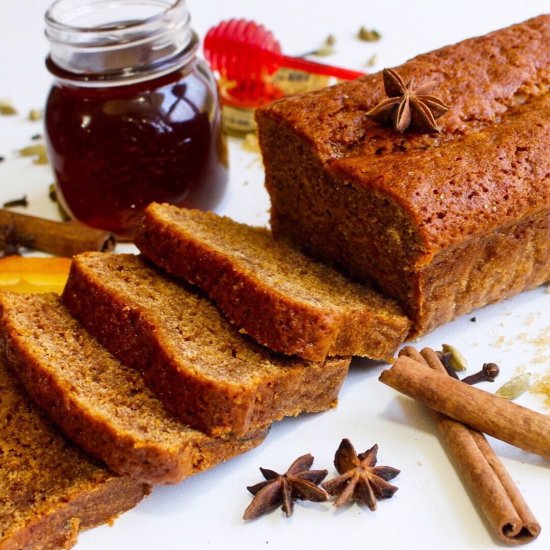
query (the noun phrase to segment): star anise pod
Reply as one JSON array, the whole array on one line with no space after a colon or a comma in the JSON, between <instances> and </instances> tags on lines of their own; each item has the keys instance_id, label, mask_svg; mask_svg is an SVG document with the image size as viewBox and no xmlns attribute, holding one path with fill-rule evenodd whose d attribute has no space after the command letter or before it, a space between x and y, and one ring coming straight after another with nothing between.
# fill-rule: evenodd
<instances>
[{"instance_id":1,"label":"star anise pod","mask_svg":"<svg viewBox=\"0 0 550 550\"><path fill-rule=\"evenodd\" d=\"M400 76L392 69L383 69L383 75L384 87L387 98L383 100L376 106L366 113L367 117L382 124L391 123L396 131L403 132L409 127L424 133L440 132L435 120L450 109L442 100L432 95L426 95L436 83L432 81L424 84L414 89L414 78L406 84Z\"/></svg>"},{"instance_id":2,"label":"star anise pod","mask_svg":"<svg viewBox=\"0 0 550 550\"><path fill-rule=\"evenodd\" d=\"M245 511L243 518L247 520L259 517L265 513L281 506L287 517L292 516L294 501L298 499L316 502L322 502L328 500L328 494L324 489L318 486L328 474L328 470L310 470L314 457L309 453L296 459L284 475L265 468L259 468L266 481L247 487L248 491L255 496Z\"/></svg>"},{"instance_id":3,"label":"star anise pod","mask_svg":"<svg viewBox=\"0 0 550 550\"><path fill-rule=\"evenodd\" d=\"M391 498L398 488L388 482L399 474L400 470L387 466L376 467L378 444L363 453L357 454L349 439L343 439L335 455L334 464L340 475L326 482L322 483L322 487L332 496L338 496L334 503L337 508L349 502L356 501L362 502L374 511L377 506L377 500Z\"/></svg>"}]
</instances>

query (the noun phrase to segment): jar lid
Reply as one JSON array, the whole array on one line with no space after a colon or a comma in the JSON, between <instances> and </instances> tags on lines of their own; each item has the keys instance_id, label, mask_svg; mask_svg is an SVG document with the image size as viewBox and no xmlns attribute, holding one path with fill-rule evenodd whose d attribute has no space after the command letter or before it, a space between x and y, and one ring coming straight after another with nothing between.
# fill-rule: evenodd
<instances>
[{"instance_id":1,"label":"jar lid","mask_svg":"<svg viewBox=\"0 0 550 550\"><path fill-rule=\"evenodd\" d=\"M94 81L117 78L125 79L153 72L157 74L159 67L164 67L166 72L174 69L176 64L183 65L194 55L198 45L198 39L190 27L190 17L184 0L56 0L46 12L46 36L50 43L50 53L47 63L51 72L63 78L70 74L72 79Z\"/></svg>"}]
</instances>

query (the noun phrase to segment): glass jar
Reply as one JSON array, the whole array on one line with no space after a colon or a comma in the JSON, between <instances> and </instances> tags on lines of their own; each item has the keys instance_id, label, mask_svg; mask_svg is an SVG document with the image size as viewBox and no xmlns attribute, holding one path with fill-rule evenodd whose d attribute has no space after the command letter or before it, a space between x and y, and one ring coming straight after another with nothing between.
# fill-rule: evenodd
<instances>
[{"instance_id":1,"label":"glass jar","mask_svg":"<svg viewBox=\"0 0 550 550\"><path fill-rule=\"evenodd\" d=\"M130 238L143 209L152 201L163 202L210 210L222 199L227 183L227 149L221 130L220 108L215 81L207 65L196 57L198 38L189 25L190 19L184 0L57 0L46 13L46 34L51 46L46 64L55 79L47 101L45 119L47 145L61 205L71 217L91 226L112 231L123 239Z\"/></svg>"}]
</instances>

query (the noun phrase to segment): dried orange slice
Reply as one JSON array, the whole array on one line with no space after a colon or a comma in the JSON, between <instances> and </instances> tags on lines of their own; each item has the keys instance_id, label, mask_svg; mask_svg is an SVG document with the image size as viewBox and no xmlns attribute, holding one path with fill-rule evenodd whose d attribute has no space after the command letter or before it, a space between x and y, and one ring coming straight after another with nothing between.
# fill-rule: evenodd
<instances>
[{"instance_id":1,"label":"dried orange slice","mask_svg":"<svg viewBox=\"0 0 550 550\"><path fill-rule=\"evenodd\" d=\"M43 293L50 292L61 293L67 280L71 262L71 258L55 257L46 258L36 257L9 256L0 260L0 290L6 290L21 293Z\"/></svg>"}]
</instances>

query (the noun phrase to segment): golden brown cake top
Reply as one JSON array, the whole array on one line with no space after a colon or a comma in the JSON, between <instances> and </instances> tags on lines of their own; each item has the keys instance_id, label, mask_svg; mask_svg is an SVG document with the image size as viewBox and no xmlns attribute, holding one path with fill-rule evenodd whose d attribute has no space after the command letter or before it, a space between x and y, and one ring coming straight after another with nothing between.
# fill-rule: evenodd
<instances>
[{"instance_id":1,"label":"golden brown cake top","mask_svg":"<svg viewBox=\"0 0 550 550\"><path fill-rule=\"evenodd\" d=\"M542 15L522 23L415 57L395 69L406 83L414 78L415 88L434 80L435 85L430 92L451 107L438 121L441 130L440 134L399 133L380 126L366 117L366 113L385 97L381 72L315 92L283 99L258 112L260 119L266 116L282 121L314 145L320 158L327 162L338 158L408 151L436 146L499 121L508 111L547 92L550 84L550 15Z\"/></svg>"},{"instance_id":2,"label":"golden brown cake top","mask_svg":"<svg viewBox=\"0 0 550 550\"><path fill-rule=\"evenodd\" d=\"M432 81L436 83L430 93L444 101L451 109L437 120L441 133L398 132L368 119L365 114L384 98L383 76L379 73L317 92L282 100L258 113L261 139L263 122L268 119L287 128L309 143L310 148L337 182L366 189L399 206L405 214L393 229L397 234L414 232L420 254L419 262L427 261L441 249L472 236L481 234L550 206L548 150L550 146L550 15L542 15L528 21L416 57L395 70L407 83L413 78L415 88ZM403 227L403 219L408 220L409 226Z\"/></svg>"},{"instance_id":3,"label":"golden brown cake top","mask_svg":"<svg viewBox=\"0 0 550 550\"><path fill-rule=\"evenodd\" d=\"M362 158L343 159L331 165L330 172L339 179L367 186L373 191L392 197L409 214L420 233L426 252L431 255L441 249L464 240L465 236L481 234L550 206L550 93L538 99L532 101L501 122L437 148L405 154L400 153L372 158L367 162Z\"/></svg>"}]
</instances>

